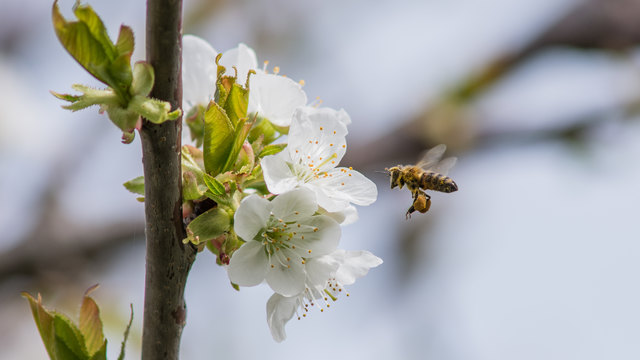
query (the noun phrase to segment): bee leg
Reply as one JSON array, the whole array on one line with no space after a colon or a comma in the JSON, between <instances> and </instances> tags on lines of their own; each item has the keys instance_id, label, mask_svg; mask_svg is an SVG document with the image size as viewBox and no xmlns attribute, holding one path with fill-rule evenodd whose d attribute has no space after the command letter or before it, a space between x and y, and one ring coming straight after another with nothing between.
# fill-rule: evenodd
<instances>
[{"instance_id":1,"label":"bee leg","mask_svg":"<svg viewBox=\"0 0 640 360\"><path fill-rule=\"evenodd\" d=\"M405 216L407 220L411 218L411 214L416 211L415 210L415 209L413 205L413 203L406 213L406 216Z\"/></svg>"}]
</instances>

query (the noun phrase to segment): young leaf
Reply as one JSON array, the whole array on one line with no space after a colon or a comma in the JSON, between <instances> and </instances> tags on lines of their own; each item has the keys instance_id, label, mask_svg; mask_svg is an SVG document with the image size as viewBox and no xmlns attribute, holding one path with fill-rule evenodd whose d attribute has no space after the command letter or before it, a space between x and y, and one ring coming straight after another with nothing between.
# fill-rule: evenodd
<instances>
[{"instance_id":1,"label":"young leaf","mask_svg":"<svg viewBox=\"0 0 640 360\"><path fill-rule=\"evenodd\" d=\"M199 216L189 223L187 232L190 234L189 239L196 244L215 238L223 234L229 230L231 218L227 212L220 208L216 207L209 210Z\"/></svg>"},{"instance_id":2,"label":"young leaf","mask_svg":"<svg viewBox=\"0 0 640 360\"><path fill-rule=\"evenodd\" d=\"M33 298L28 292L22 292L22 296L28 300L34 319L48 354L51 359L56 359L55 332L53 316L42 305L42 300L39 294L37 300Z\"/></svg>"},{"instance_id":3,"label":"young leaf","mask_svg":"<svg viewBox=\"0 0 640 360\"><path fill-rule=\"evenodd\" d=\"M87 359L89 358L83 336L79 329L73 324L69 318L62 314L54 313L54 324L56 343L56 352L59 359Z\"/></svg>"},{"instance_id":4,"label":"young leaf","mask_svg":"<svg viewBox=\"0 0 640 360\"><path fill-rule=\"evenodd\" d=\"M225 165L229 156L234 140L234 127L223 109L215 103L211 103L205 114L205 130L203 147L205 171L213 176L215 176L224 171Z\"/></svg>"},{"instance_id":5,"label":"young leaf","mask_svg":"<svg viewBox=\"0 0 640 360\"><path fill-rule=\"evenodd\" d=\"M232 85L223 107L232 123L236 128L238 125L239 119L245 118L247 113L249 94L249 90L244 88L236 83L234 82Z\"/></svg>"},{"instance_id":6,"label":"young leaf","mask_svg":"<svg viewBox=\"0 0 640 360\"><path fill-rule=\"evenodd\" d=\"M67 22L60 12L56 0L52 10L52 19L55 31L61 43L74 59L92 75L102 82L110 86L122 99L127 100L129 95L128 91L131 81L131 74L130 63L125 67L120 64L113 64L120 55L117 48L108 37L105 26L99 17L90 6L76 4L74 12L79 21ZM117 62L126 62L126 56ZM129 49L125 45L122 49Z\"/></svg>"},{"instance_id":7,"label":"young leaf","mask_svg":"<svg viewBox=\"0 0 640 360\"><path fill-rule=\"evenodd\" d=\"M287 145L286 143L282 144L273 144L265 146L262 150L258 156L259 157L261 158L269 155L273 155L278 153L282 151Z\"/></svg>"},{"instance_id":8,"label":"young leaf","mask_svg":"<svg viewBox=\"0 0 640 360\"><path fill-rule=\"evenodd\" d=\"M135 194L144 195L144 176L140 176L135 178L124 183L123 185L126 189Z\"/></svg>"},{"instance_id":9,"label":"young leaf","mask_svg":"<svg viewBox=\"0 0 640 360\"><path fill-rule=\"evenodd\" d=\"M98 306L92 298L87 295L98 286L96 285L86 290L80 310L79 323L79 328L84 338L86 347L89 355L92 357L104 347L106 346L106 341L104 338L103 329L103 325L101 320Z\"/></svg>"},{"instance_id":10,"label":"young leaf","mask_svg":"<svg viewBox=\"0 0 640 360\"><path fill-rule=\"evenodd\" d=\"M239 120L233 136L233 143L222 171L226 171L231 169L235 163L238 157L238 155L251 128L253 122L246 122L246 118Z\"/></svg>"},{"instance_id":11,"label":"young leaf","mask_svg":"<svg viewBox=\"0 0 640 360\"><path fill-rule=\"evenodd\" d=\"M224 185L214 178L209 175L205 174L203 178L204 182L206 185L209 191L214 195L221 196L219 195L224 195L226 192Z\"/></svg>"}]
</instances>

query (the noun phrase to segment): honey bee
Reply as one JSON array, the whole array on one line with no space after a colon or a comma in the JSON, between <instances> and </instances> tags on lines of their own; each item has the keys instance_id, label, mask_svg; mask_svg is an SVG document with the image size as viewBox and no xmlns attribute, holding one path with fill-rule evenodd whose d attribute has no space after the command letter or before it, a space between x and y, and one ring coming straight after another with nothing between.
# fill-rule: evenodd
<instances>
[{"instance_id":1,"label":"honey bee","mask_svg":"<svg viewBox=\"0 0 640 360\"><path fill-rule=\"evenodd\" d=\"M434 147L427 152L419 163L415 165L399 165L385 169L390 176L390 184L392 189L396 187L402 188L405 184L410 191L412 192L413 202L406 214L406 219L410 218L412 213L416 211L422 213L426 213L429 209L431 205L431 197L424 190L430 190L448 193L454 192L458 190L456 183L445 174L455 165L457 159L453 156L440 161L440 159L446 150L446 145L441 144Z\"/></svg>"}]
</instances>

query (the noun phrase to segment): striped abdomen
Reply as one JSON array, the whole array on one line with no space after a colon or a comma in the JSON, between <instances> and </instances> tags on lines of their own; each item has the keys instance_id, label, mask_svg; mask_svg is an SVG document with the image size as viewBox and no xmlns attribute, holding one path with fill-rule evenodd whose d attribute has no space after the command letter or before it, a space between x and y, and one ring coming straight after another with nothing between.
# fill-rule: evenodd
<instances>
[{"instance_id":1,"label":"striped abdomen","mask_svg":"<svg viewBox=\"0 0 640 360\"><path fill-rule=\"evenodd\" d=\"M420 188L424 190L430 190L443 192L448 193L454 192L458 190L456 183L449 177L435 172L429 171L425 171L420 178Z\"/></svg>"}]
</instances>

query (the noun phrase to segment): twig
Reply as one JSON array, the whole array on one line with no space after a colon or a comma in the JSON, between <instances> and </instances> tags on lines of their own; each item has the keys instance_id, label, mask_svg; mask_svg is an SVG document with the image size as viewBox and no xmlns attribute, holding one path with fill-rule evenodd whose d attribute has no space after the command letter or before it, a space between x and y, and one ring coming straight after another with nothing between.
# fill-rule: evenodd
<instances>
[{"instance_id":1,"label":"twig","mask_svg":"<svg viewBox=\"0 0 640 360\"><path fill-rule=\"evenodd\" d=\"M186 313L184 294L187 276L195 257L196 249L181 242L185 236L182 220L180 162L181 132L181 118L158 125L145 121L140 132L142 144L145 184L146 246L146 269L142 351L142 360L161 359L178 359L181 334L185 323ZM148 0L146 32L147 60L155 69L155 84L151 96L169 102L173 109L180 107L182 99L181 78L181 30L182 0Z\"/></svg>"}]
</instances>

